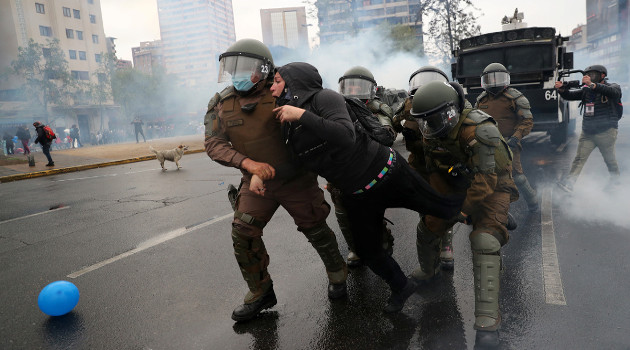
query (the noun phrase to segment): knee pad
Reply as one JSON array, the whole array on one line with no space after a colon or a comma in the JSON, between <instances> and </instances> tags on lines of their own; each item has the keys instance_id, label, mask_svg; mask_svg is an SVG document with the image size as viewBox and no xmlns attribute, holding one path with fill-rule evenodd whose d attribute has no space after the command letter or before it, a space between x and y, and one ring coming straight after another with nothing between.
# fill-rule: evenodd
<instances>
[{"instance_id":1,"label":"knee pad","mask_svg":"<svg viewBox=\"0 0 630 350\"><path fill-rule=\"evenodd\" d=\"M240 266L244 268L256 266L261 270L268 266L269 258L263 241L261 237L248 237L241 234L237 229L233 228L231 236L232 236L235 257Z\"/></svg>"},{"instance_id":2,"label":"knee pad","mask_svg":"<svg viewBox=\"0 0 630 350\"><path fill-rule=\"evenodd\" d=\"M498 255L501 247L499 240L491 234L485 232L481 232L475 234L470 237L471 246L471 250L476 254L493 255Z\"/></svg>"}]
</instances>

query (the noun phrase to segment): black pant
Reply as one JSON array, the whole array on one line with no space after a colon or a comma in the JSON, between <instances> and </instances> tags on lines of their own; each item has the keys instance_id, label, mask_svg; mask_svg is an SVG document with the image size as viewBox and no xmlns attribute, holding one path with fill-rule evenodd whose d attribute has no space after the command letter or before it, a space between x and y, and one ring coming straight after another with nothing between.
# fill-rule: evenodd
<instances>
[{"instance_id":1,"label":"black pant","mask_svg":"<svg viewBox=\"0 0 630 350\"><path fill-rule=\"evenodd\" d=\"M42 143L41 146L44 154L47 158L48 160L48 164L50 164L54 163L50 154L51 144L52 143Z\"/></svg>"},{"instance_id":2,"label":"black pant","mask_svg":"<svg viewBox=\"0 0 630 350\"><path fill-rule=\"evenodd\" d=\"M143 138L144 142L146 142L146 139L144 134L142 130L135 130L135 135L137 143L139 142L138 135L139 134L141 134Z\"/></svg>"},{"instance_id":3,"label":"black pant","mask_svg":"<svg viewBox=\"0 0 630 350\"><path fill-rule=\"evenodd\" d=\"M396 152L394 164L391 169L375 186L360 194L344 194L342 200L348 214L356 252L371 270L386 281L393 291L401 290L406 285L406 277L398 264L386 251L382 245L382 226L385 210L389 208L406 208L422 214L428 214L447 219L451 218L458 214L463 198L459 197L445 197L439 194L423 179L416 173L400 155Z\"/></svg>"}]
</instances>

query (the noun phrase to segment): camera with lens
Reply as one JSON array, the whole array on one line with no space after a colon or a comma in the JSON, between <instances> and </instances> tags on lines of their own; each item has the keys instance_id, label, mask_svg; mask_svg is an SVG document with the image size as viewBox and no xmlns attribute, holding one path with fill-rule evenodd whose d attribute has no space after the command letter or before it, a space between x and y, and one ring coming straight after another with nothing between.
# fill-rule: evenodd
<instances>
[{"instance_id":1,"label":"camera with lens","mask_svg":"<svg viewBox=\"0 0 630 350\"><path fill-rule=\"evenodd\" d=\"M565 89L580 88L582 84L581 83L579 80L572 80L570 81L563 81L563 83L562 88Z\"/></svg>"}]
</instances>

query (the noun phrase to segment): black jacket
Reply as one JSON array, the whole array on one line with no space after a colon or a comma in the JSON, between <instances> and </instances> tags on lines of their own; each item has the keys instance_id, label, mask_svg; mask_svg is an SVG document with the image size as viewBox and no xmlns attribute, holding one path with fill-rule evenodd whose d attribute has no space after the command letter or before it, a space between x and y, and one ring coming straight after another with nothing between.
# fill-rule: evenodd
<instances>
[{"instance_id":1,"label":"black jacket","mask_svg":"<svg viewBox=\"0 0 630 350\"><path fill-rule=\"evenodd\" d=\"M52 141L48 139L45 132L43 128L44 128L45 125L41 125L36 127L37 136L34 142L35 144L40 143L41 145L50 144L52 143Z\"/></svg>"},{"instance_id":2,"label":"black jacket","mask_svg":"<svg viewBox=\"0 0 630 350\"><path fill-rule=\"evenodd\" d=\"M31 136L29 132L26 129L22 128L18 128L16 135L18 138L18 139L26 141L30 140Z\"/></svg>"},{"instance_id":3,"label":"black jacket","mask_svg":"<svg viewBox=\"0 0 630 350\"><path fill-rule=\"evenodd\" d=\"M597 83L595 89L584 87L580 89L573 89L566 91L559 91L560 96L567 100L580 100L583 109L587 103L594 103L594 116L583 116L582 131L588 134L593 134L603 132L611 128L618 128L618 121L621 117L613 108L613 103L620 103L622 95L621 89L619 85L612 83L608 83L605 79L603 82Z\"/></svg>"},{"instance_id":4,"label":"black jacket","mask_svg":"<svg viewBox=\"0 0 630 350\"><path fill-rule=\"evenodd\" d=\"M305 167L323 177L344 192L351 193L365 186L379 174L389 157L389 149L373 140L365 133L357 132L347 110L344 97L336 92L322 87L322 78L316 68L307 63L295 62L278 68L278 72L285 81L285 96L276 102L280 105L287 104L306 109L299 122L288 123L284 126L283 135L291 151Z\"/></svg>"}]
</instances>

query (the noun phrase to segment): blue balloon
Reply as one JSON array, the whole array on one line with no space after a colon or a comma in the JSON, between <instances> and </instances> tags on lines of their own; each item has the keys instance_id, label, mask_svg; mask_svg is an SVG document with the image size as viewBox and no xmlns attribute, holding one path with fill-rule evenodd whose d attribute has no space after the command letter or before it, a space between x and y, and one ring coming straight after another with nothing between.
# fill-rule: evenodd
<instances>
[{"instance_id":1,"label":"blue balloon","mask_svg":"<svg viewBox=\"0 0 630 350\"><path fill-rule=\"evenodd\" d=\"M64 315L71 311L77 304L79 300L79 290L73 283L66 281L55 281L43 288L38 297L38 305L41 311L50 316L59 316Z\"/></svg>"}]
</instances>

